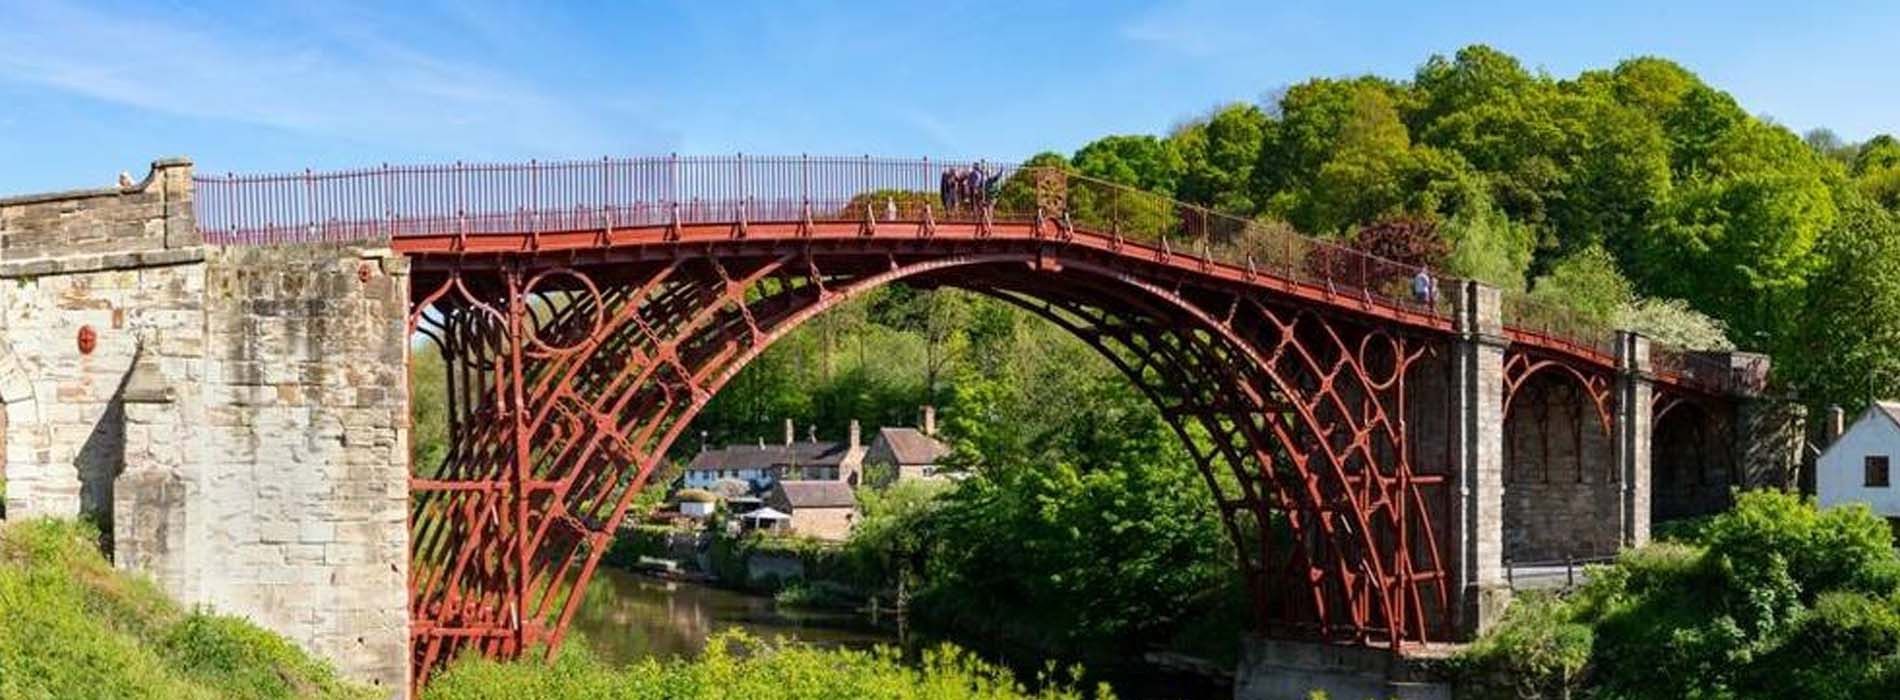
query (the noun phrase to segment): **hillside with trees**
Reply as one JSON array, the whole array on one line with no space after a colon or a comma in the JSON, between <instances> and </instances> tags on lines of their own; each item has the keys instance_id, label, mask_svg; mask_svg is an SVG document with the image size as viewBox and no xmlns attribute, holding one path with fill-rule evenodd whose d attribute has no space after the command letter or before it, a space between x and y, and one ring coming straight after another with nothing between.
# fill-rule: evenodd
<instances>
[{"instance_id":1,"label":"hillside with trees","mask_svg":"<svg viewBox=\"0 0 1900 700\"><path fill-rule=\"evenodd\" d=\"M1579 308L1594 316L1692 347L1739 347L1775 354L1779 379L1809 402L1863 406L1871 393L1893 396L1900 387L1900 241L1900 143L1887 134L1853 145L1822 129L1803 137L1765 118L1750 115L1733 97L1669 60L1643 57L1564 79L1528 69L1516 59L1481 45L1424 62L1409 81L1374 77L1312 79L1286 88L1262 103L1225 105L1160 135L1107 135L1066 156L1047 152L1031 160L1271 222Z\"/></svg>"}]
</instances>

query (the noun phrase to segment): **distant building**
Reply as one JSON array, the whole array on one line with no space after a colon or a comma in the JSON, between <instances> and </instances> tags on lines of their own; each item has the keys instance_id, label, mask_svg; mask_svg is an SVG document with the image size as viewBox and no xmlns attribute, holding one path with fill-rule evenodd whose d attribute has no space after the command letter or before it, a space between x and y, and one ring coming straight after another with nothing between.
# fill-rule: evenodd
<instances>
[{"instance_id":1,"label":"distant building","mask_svg":"<svg viewBox=\"0 0 1900 700\"><path fill-rule=\"evenodd\" d=\"M893 467L888 479L892 481L941 479L945 476L939 472L939 462L951 453L950 447L935 438L935 417L933 407L924 407L922 428L882 428L872 442L864 459L865 464L886 465ZM887 486L888 482L877 485Z\"/></svg>"},{"instance_id":2,"label":"distant building","mask_svg":"<svg viewBox=\"0 0 1900 700\"><path fill-rule=\"evenodd\" d=\"M1900 531L1900 492L1896 492L1893 470L1896 459L1900 459L1900 402L1883 401L1874 403L1819 456L1816 463L1816 487L1819 504L1824 507L1852 503L1865 503Z\"/></svg>"},{"instance_id":3,"label":"distant building","mask_svg":"<svg viewBox=\"0 0 1900 700\"><path fill-rule=\"evenodd\" d=\"M860 479L866 448L861 445L858 422L852 421L848 440L843 443L815 440L795 441L792 421L787 420L785 438L782 444L733 445L722 448L702 450L689 464L682 475L682 487L709 489L722 480L738 480L749 484L752 492L764 492L779 480L833 480L855 485Z\"/></svg>"},{"instance_id":4,"label":"distant building","mask_svg":"<svg viewBox=\"0 0 1900 700\"><path fill-rule=\"evenodd\" d=\"M789 529L791 533L829 540L845 540L857 518L857 504L855 494L851 486L842 481L834 480L813 481L803 480L780 480L774 484L764 499L768 509L789 515Z\"/></svg>"}]
</instances>

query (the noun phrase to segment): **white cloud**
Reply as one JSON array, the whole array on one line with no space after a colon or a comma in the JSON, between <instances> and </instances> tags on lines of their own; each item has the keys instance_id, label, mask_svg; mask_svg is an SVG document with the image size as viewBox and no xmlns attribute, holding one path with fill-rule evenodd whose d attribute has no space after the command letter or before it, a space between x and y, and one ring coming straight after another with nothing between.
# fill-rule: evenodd
<instances>
[{"instance_id":1,"label":"white cloud","mask_svg":"<svg viewBox=\"0 0 1900 700\"><path fill-rule=\"evenodd\" d=\"M1119 29L1120 36L1137 43L1148 44L1196 58L1206 58L1249 46L1249 32L1262 29L1258 25L1240 16L1255 14L1245 7L1227 5L1217 0L1188 0L1154 7L1122 24Z\"/></svg>"},{"instance_id":2,"label":"white cloud","mask_svg":"<svg viewBox=\"0 0 1900 700\"><path fill-rule=\"evenodd\" d=\"M0 0L0 80L43 87L172 115L247 123L368 143L402 144L410 149L469 153L594 154L625 141L629 125L616 121L617 135L596 112L550 95L491 66L444 58L376 32L374 19L363 12L303 12L276 20L271 27L218 25L208 17L138 15L135 10L108 11L31 1L18 5Z\"/></svg>"}]
</instances>

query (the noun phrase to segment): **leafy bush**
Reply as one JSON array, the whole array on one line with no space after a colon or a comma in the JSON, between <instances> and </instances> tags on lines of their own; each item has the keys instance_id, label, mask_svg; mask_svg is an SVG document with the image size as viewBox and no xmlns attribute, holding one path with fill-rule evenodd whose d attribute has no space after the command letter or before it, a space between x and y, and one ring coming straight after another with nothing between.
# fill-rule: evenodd
<instances>
[{"instance_id":1,"label":"leafy bush","mask_svg":"<svg viewBox=\"0 0 1900 700\"><path fill-rule=\"evenodd\" d=\"M282 639L238 618L182 610L147 580L115 571L93 547L98 535L89 525L64 521L34 520L0 525L0 698L182 698L186 699L367 698L378 694L340 681L328 667Z\"/></svg>"},{"instance_id":2,"label":"leafy bush","mask_svg":"<svg viewBox=\"0 0 1900 700\"><path fill-rule=\"evenodd\" d=\"M1465 650L1461 660L1470 667L1509 680L1520 697L1554 696L1578 682L1590 657L1594 636L1590 627L1575 621L1562 601L1552 596L1532 593L1523 596L1513 603L1503 620L1488 634Z\"/></svg>"},{"instance_id":3,"label":"leafy bush","mask_svg":"<svg viewBox=\"0 0 1900 700\"><path fill-rule=\"evenodd\" d=\"M1461 659L1470 671L1518 678L1520 690L1546 691L1575 677L1578 669L1597 695L1610 698L1891 698L1900 685L1900 558L1896 558L1885 523L1862 505L1818 510L1810 500L1775 492L1738 493L1735 509L1710 518L1689 536L1624 552L1613 566L1592 569L1588 583L1564 601L1527 596L1514 605L1500 625L1465 652Z\"/></svg>"},{"instance_id":4,"label":"leafy bush","mask_svg":"<svg viewBox=\"0 0 1900 700\"><path fill-rule=\"evenodd\" d=\"M984 662L950 645L926 652L918 666L905 665L895 649L881 648L872 651L826 650L782 642L766 643L733 631L712 637L704 654L698 660L643 661L622 669L613 669L572 646L549 665L533 655L519 662L498 662L471 655L460 658L427 686L423 700L570 700L578 698L605 700L703 700L738 698L749 700L836 700L840 698L874 698L894 700L1078 700L1089 697L1113 700L1105 686L1090 693L1074 687L1080 670L1043 676L1034 692L1016 680L1007 669Z\"/></svg>"},{"instance_id":5,"label":"leafy bush","mask_svg":"<svg viewBox=\"0 0 1900 700\"><path fill-rule=\"evenodd\" d=\"M643 524L621 529L612 542L608 551L602 558L604 563L621 568L633 568L641 557L665 558L668 553L668 539L673 530L669 526Z\"/></svg>"}]
</instances>

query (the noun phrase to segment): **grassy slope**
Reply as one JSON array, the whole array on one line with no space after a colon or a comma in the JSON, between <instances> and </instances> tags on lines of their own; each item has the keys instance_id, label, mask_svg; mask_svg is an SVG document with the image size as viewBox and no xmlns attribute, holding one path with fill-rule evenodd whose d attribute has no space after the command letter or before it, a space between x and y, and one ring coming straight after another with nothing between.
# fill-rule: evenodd
<instances>
[{"instance_id":1,"label":"grassy slope","mask_svg":"<svg viewBox=\"0 0 1900 700\"><path fill-rule=\"evenodd\" d=\"M0 524L0 700L55 698L177 698L181 699L372 698L375 692L341 682L331 669L285 640L240 619L181 609L146 579L117 572L95 549L96 533L84 525L64 521L34 520Z\"/></svg>"}]
</instances>

